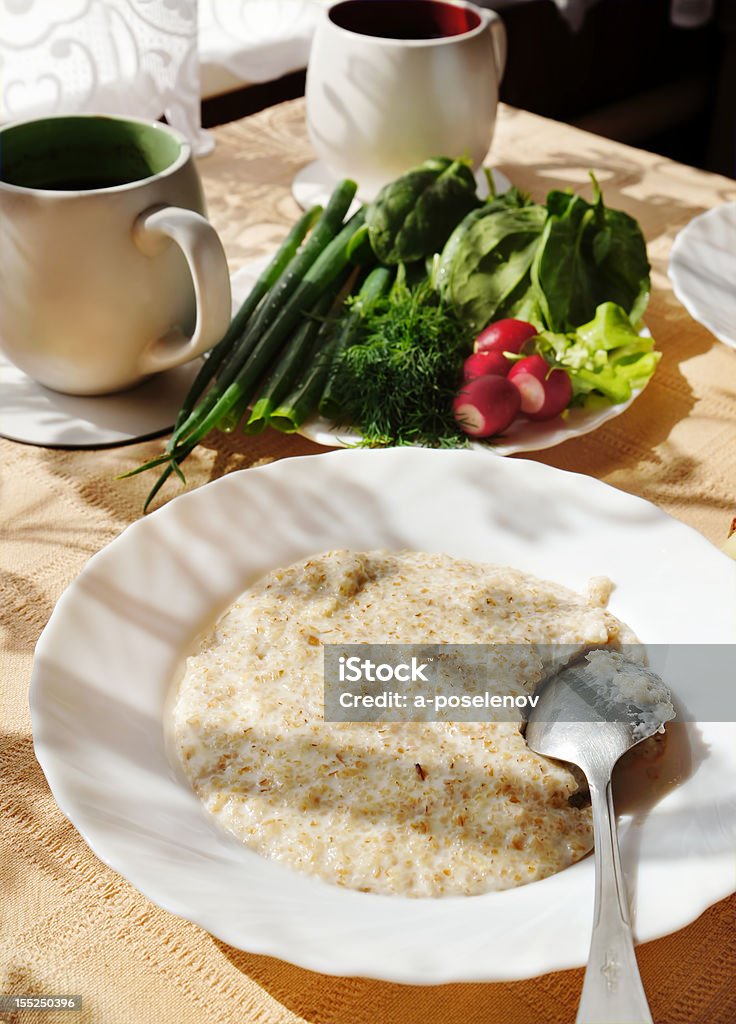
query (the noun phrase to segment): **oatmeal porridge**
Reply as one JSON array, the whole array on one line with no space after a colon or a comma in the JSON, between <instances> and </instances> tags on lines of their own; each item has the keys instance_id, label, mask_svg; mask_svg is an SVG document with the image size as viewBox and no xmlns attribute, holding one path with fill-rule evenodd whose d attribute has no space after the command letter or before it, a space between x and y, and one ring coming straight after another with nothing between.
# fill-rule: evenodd
<instances>
[{"instance_id":1,"label":"oatmeal porridge","mask_svg":"<svg viewBox=\"0 0 736 1024\"><path fill-rule=\"evenodd\" d=\"M172 735L176 755L195 792L219 823L260 854L333 883L367 891L416 897L468 895L514 887L552 874L580 859L593 846L590 809L578 796L580 777L564 765L531 753L516 722L423 722L359 723L323 721L323 645L334 643L392 643L513 644L520 655L508 671L529 693L551 667L551 647L576 652L587 646L631 641L634 635L606 610L607 582L594 579L584 595L513 569L459 560L440 554L334 551L270 573L244 592L201 639L189 658L173 702Z\"/></svg>"}]
</instances>

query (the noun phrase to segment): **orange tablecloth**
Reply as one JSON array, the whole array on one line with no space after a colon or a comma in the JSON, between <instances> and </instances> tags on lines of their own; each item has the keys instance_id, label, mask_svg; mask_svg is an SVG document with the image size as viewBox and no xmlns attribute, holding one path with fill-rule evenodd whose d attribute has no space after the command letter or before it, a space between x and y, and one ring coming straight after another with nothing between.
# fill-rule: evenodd
<instances>
[{"instance_id":1,"label":"orange tablecloth","mask_svg":"<svg viewBox=\"0 0 736 1024\"><path fill-rule=\"evenodd\" d=\"M446 1024L569 1024L574 1018L583 972L570 971L512 984L454 985L423 989L317 975L271 959L237 951L154 906L96 858L57 809L33 755L27 699L33 647L59 596L89 558L139 515L148 479L115 480L117 474L159 450L160 442L94 452L51 451L0 441L0 582L2 625L0 799L4 824L0 838L0 993L83 994L82 1013L0 1014L0 1021L76 1024L192 1024L224 1022L339 1024ZM648 240L653 270L653 297L646 319L665 356L643 400L595 433L534 457L546 463L592 475L647 498L720 545L736 508L736 355L692 320L673 297L666 274L668 252L676 231L701 210L736 198L736 183L518 111L502 107L491 159L515 183L539 199L551 186L586 186L588 167L596 170L608 203L636 215ZM225 244L232 271L278 244L297 212L288 187L295 172L311 158L299 100L216 130L217 150L200 164L211 217ZM639 948L642 972L657 1024L731 1024L736 1018L736 899L715 905L685 930ZM188 464L190 486L262 460L320 451L315 444L269 432L257 438L222 437L198 451Z\"/></svg>"}]
</instances>

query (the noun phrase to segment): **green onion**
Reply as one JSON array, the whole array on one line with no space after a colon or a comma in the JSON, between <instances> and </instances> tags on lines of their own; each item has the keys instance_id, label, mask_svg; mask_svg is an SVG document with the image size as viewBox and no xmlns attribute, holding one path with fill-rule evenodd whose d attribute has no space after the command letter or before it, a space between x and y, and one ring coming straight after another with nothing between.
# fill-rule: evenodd
<instances>
[{"instance_id":1,"label":"green onion","mask_svg":"<svg viewBox=\"0 0 736 1024\"><path fill-rule=\"evenodd\" d=\"M251 330L255 334L260 335L272 324L315 261L342 228L343 220L355 196L357 184L347 178L337 184L321 217L303 247L295 256L274 286L255 317Z\"/></svg>"},{"instance_id":2,"label":"green onion","mask_svg":"<svg viewBox=\"0 0 736 1024\"><path fill-rule=\"evenodd\" d=\"M200 405L181 421L174 431L166 449L168 453L174 451L182 438L187 436L209 409L214 407L223 391L236 379L250 357L261 336L279 315L281 310L298 288L304 276L341 228L343 218L352 203L357 187L355 182L345 179L337 184L325 209L303 248L294 256L258 309L257 313L242 337L238 340L217 376L217 387L211 389ZM150 462L140 469L151 467Z\"/></svg>"},{"instance_id":3,"label":"green onion","mask_svg":"<svg viewBox=\"0 0 736 1024\"><path fill-rule=\"evenodd\" d=\"M321 206L315 206L304 214L290 231L272 259L260 275L234 317L225 335L210 351L193 382L178 413L172 439L189 415L198 399L230 353L233 346L244 332L253 314L264 296L274 286L293 259L302 241L322 212Z\"/></svg>"},{"instance_id":4,"label":"green onion","mask_svg":"<svg viewBox=\"0 0 736 1024\"><path fill-rule=\"evenodd\" d=\"M210 404L182 440L182 447L192 441L198 442L242 399L252 396L261 377L278 354L290 332L296 327L303 312L313 306L323 292L349 264L346 252L347 243L358 228L362 225L365 214L361 208L326 248L306 273L276 319L260 338L239 372L218 396L214 404ZM180 462L175 448L172 455Z\"/></svg>"},{"instance_id":5,"label":"green onion","mask_svg":"<svg viewBox=\"0 0 736 1024\"><path fill-rule=\"evenodd\" d=\"M223 416L227 411L221 400L245 369L259 345L263 334L268 335L273 347L273 334L269 334L270 327L287 311L287 322L293 326L295 319L294 303L289 302L298 291L297 304L307 308L315 303L320 281L319 276L314 290L314 278L310 277L306 295L302 285L308 273L326 249L341 236L345 242L338 242L338 248L346 247L348 241L365 220L363 211L343 228L341 222L355 195L357 184L346 179L336 186L326 208L301 251L293 255L293 239L315 215L311 210L291 232L281 251L292 253L292 258L281 272L270 292L255 299L246 300L251 310L257 308L257 314L247 323L245 332L237 339L230 354L218 343L217 365L208 366L209 358L198 377L197 388L204 388L212 376L211 370L220 370L215 384L196 406L187 408L198 397L193 387L177 420L177 424L164 453L121 476L125 478L168 463L167 477L174 471L180 474L179 463L189 454L204 435L201 431L202 423L212 424L212 417L208 415L214 408ZM322 288L331 282L329 262L321 264ZM274 259L265 273L275 265L282 267L283 259ZM242 324L246 321L239 310L237 318ZM235 337L235 330L228 329L228 337ZM264 359L259 355L255 364L260 366ZM262 283L257 282L256 287L261 291ZM295 309L297 319L301 309ZM232 391L227 400L232 403ZM145 505L151 504L151 494ZM188 443L195 434L197 439Z\"/></svg>"},{"instance_id":6,"label":"green onion","mask_svg":"<svg viewBox=\"0 0 736 1024\"><path fill-rule=\"evenodd\" d=\"M295 433L318 408L322 411L321 400L329 383L331 372L340 353L355 341L364 312L388 289L393 277L393 269L377 266L366 278L350 309L335 329L320 331L315 346L315 356L311 365L304 371L291 392L271 414L269 424L284 433Z\"/></svg>"},{"instance_id":7,"label":"green onion","mask_svg":"<svg viewBox=\"0 0 736 1024\"><path fill-rule=\"evenodd\" d=\"M322 349L318 351L311 365L300 378L292 391L270 415L269 424L283 433L295 433L316 410L332 363L336 338L334 334Z\"/></svg>"},{"instance_id":8,"label":"green onion","mask_svg":"<svg viewBox=\"0 0 736 1024\"><path fill-rule=\"evenodd\" d=\"M260 433L267 426L271 413L291 388L314 348L315 339L323 330L328 333L334 330L334 320L325 320L346 280L344 276L337 279L337 284L323 294L299 328L295 331L260 392L248 420L243 429L246 434ZM232 421L236 426L245 411L242 400L232 412Z\"/></svg>"},{"instance_id":9,"label":"green onion","mask_svg":"<svg viewBox=\"0 0 736 1024\"><path fill-rule=\"evenodd\" d=\"M261 336L242 364L236 367L231 362L226 366L223 374L201 403L192 412L182 427L175 444L161 456L124 475L128 476L168 463L164 473L168 477L173 470L180 474L180 465L196 446L238 402L251 400L262 377L281 350L290 333L297 325L305 310L311 309L326 289L330 287L349 266L347 247L351 238L364 222L365 212L362 207L326 247L307 271L274 320ZM160 480L144 505L144 511L161 485Z\"/></svg>"},{"instance_id":10,"label":"green onion","mask_svg":"<svg viewBox=\"0 0 736 1024\"><path fill-rule=\"evenodd\" d=\"M332 359L324 388L319 401L319 412L332 420L340 414L341 404L336 393L336 370L343 352L356 341L363 316L389 288L393 279L393 270L379 265L368 275L346 317L345 322L333 348Z\"/></svg>"}]
</instances>

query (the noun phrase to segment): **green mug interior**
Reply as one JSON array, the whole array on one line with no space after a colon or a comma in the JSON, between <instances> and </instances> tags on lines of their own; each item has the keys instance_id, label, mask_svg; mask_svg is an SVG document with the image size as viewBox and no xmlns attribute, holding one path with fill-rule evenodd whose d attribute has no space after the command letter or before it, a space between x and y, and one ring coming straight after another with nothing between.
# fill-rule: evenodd
<instances>
[{"instance_id":1,"label":"green mug interior","mask_svg":"<svg viewBox=\"0 0 736 1024\"><path fill-rule=\"evenodd\" d=\"M181 151L181 145L172 134L153 125L109 117L95 115L46 118L10 126L0 131L0 182L34 189L59 190L90 190L115 187L140 181L164 171L176 161Z\"/></svg>"}]
</instances>

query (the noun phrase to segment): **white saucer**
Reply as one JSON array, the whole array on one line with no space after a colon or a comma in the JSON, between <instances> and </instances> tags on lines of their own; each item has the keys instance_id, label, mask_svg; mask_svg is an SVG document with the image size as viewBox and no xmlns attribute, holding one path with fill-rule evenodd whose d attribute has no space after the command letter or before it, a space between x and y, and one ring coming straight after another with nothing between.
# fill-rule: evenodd
<instances>
[{"instance_id":1,"label":"white saucer","mask_svg":"<svg viewBox=\"0 0 736 1024\"><path fill-rule=\"evenodd\" d=\"M93 448L125 444L162 434L171 429L184 397L201 363L199 359L152 377L130 390L117 394L98 397L83 397L61 394L43 387L0 356L0 435L8 439L42 447Z\"/></svg>"},{"instance_id":2,"label":"white saucer","mask_svg":"<svg viewBox=\"0 0 736 1024\"><path fill-rule=\"evenodd\" d=\"M300 207L305 210L317 204L325 206L338 180L321 161L315 161L301 168L292 181L292 195ZM500 194L511 188L511 181L500 171L492 169L496 192ZM478 194L484 199L488 193L488 186L484 171L481 167L475 175L478 186ZM356 198L347 214L353 214L360 206L360 201ZM364 202L373 197L362 196Z\"/></svg>"},{"instance_id":3,"label":"white saucer","mask_svg":"<svg viewBox=\"0 0 736 1024\"><path fill-rule=\"evenodd\" d=\"M707 211L694 218L677 235L672 248L668 272L676 296L693 318L710 330L724 344L736 349L736 203L732 202Z\"/></svg>"}]
</instances>

